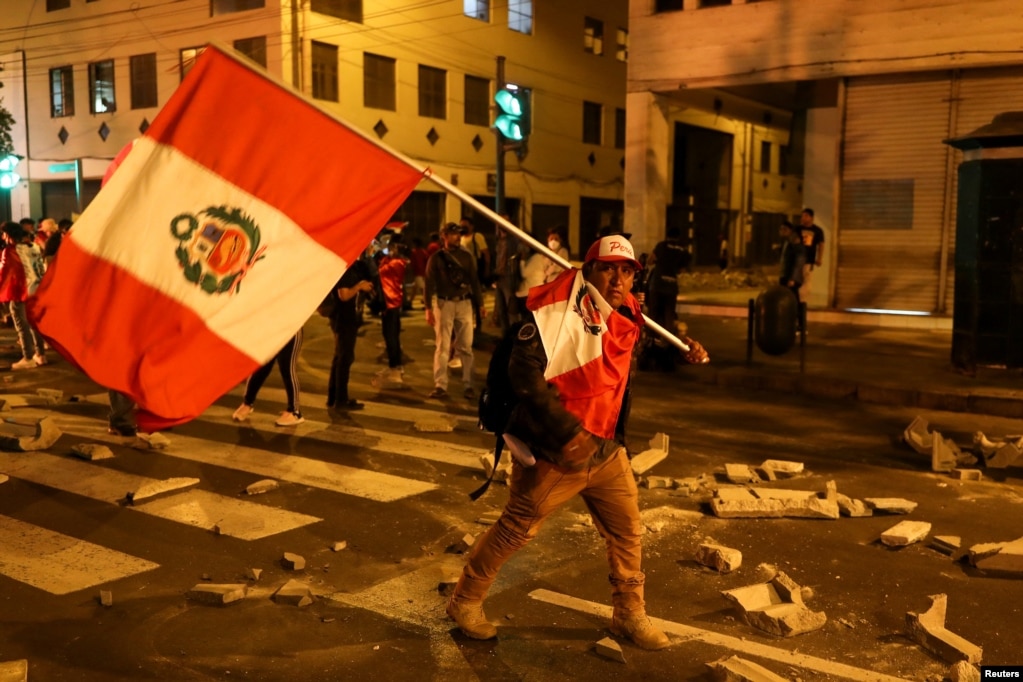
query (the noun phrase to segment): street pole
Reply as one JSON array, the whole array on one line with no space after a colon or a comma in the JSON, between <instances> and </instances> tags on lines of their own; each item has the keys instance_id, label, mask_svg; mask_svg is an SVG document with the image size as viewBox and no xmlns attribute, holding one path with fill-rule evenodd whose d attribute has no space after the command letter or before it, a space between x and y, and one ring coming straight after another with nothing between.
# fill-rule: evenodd
<instances>
[{"instance_id":1,"label":"street pole","mask_svg":"<svg viewBox=\"0 0 1023 682\"><path fill-rule=\"evenodd\" d=\"M505 172L505 160L504 137L500 130L495 126L494 130L496 143L495 186L495 213L501 216L504 212ZM495 92L498 92L505 87L505 56L496 56L496 85Z\"/></svg>"}]
</instances>

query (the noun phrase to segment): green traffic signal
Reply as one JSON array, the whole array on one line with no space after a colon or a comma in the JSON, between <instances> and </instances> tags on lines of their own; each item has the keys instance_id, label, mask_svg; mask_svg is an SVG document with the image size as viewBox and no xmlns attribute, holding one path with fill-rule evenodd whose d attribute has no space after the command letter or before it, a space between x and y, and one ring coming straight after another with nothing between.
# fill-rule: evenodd
<instances>
[{"instance_id":1,"label":"green traffic signal","mask_svg":"<svg viewBox=\"0 0 1023 682\"><path fill-rule=\"evenodd\" d=\"M496 92L494 99L499 108L495 121L495 126L504 138L517 142L524 141L530 131L529 90L510 85Z\"/></svg>"},{"instance_id":2,"label":"green traffic signal","mask_svg":"<svg viewBox=\"0 0 1023 682\"><path fill-rule=\"evenodd\" d=\"M11 189L15 187L21 179L20 175L15 170L21 159L22 158L14 154L10 154L0 160L0 189Z\"/></svg>"}]
</instances>

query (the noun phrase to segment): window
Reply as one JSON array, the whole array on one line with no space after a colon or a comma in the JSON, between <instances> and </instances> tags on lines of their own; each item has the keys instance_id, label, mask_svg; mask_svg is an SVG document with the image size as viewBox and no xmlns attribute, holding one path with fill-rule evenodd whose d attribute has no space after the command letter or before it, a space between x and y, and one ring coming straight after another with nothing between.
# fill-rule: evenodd
<instances>
[{"instance_id":1,"label":"window","mask_svg":"<svg viewBox=\"0 0 1023 682\"><path fill-rule=\"evenodd\" d=\"M583 101L583 143L599 145L602 143L602 130L603 106L598 103Z\"/></svg>"},{"instance_id":2,"label":"window","mask_svg":"<svg viewBox=\"0 0 1023 682\"><path fill-rule=\"evenodd\" d=\"M46 10L47 12L70 8L70 0L46 0Z\"/></svg>"},{"instance_id":3,"label":"window","mask_svg":"<svg viewBox=\"0 0 1023 682\"><path fill-rule=\"evenodd\" d=\"M446 70L420 65L419 70L419 116L446 119Z\"/></svg>"},{"instance_id":4,"label":"window","mask_svg":"<svg viewBox=\"0 0 1023 682\"><path fill-rule=\"evenodd\" d=\"M90 63L88 68L90 96L90 113L94 114L101 113L111 113L116 111L116 106L114 86L114 60L106 60L101 62Z\"/></svg>"},{"instance_id":5,"label":"window","mask_svg":"<svg viewBox=\"0 0 1023 682\"><path fill-rule=\"evenodd\" d=\"M311 5L312 11L331 16L341 19L355 22L362 23L363 19L363 5L362 0L312 0Z\"/></svg>"},{"instance_id":6,"label":"window","mask_svg":"<svg viewBox=\"0 0 1023 682\"><path fill-rule=\"evenodd\" d=\"M210 7L210 15L215 16L243 11L263 8L265 5L265 0L211 0Z\"/></svg>"},{"instance_id":7,"label":"window","mask_svg":"<svg viewBox=\"0 0 1023 682\"><path fill-rule=\"evenodd\" d=\"M463 9L465 16L489 22L490 16L490 0L463 0Z\"/></svg>"},{"instance_id":8,"label":"window","mask_svg":"<svg viewBox=\"0 0 1023 682\"><path fill-rule=\"evenodd\" d=\"M179 55L179 66L181 78L183 80L194 64L199 55L204 51L205 47L193 47L180 50Z\"/></svg>"},{"instance_id":9,"label":"window","mask_svg":"<svg viewBox=\"0 0 1023 682\"><path fill-rule=\"evenodd\" d=\"M779 169L778 171L779 175L788 175L789 171L790 147L787 145L779 145Z\"/></svg>"},{"instance_id":10,"label":"window","mask_svg":"<svg viewBox=\"0 0 1023 682\"><path fill-rule=\"evenodd\" d=\"M339 97L338 61L338 48L334 45L312 41L312 96L317 99L337 102Z\"/></svg>"},{"instance_id":11,"label":"window","mask_svg":"<svg viewBox=\"0 0 1023 682\"><path fill-rule=\"evenodd\" d=\"M266 36L255 37L235 40L233 44L234 49L266 69L267 63L267 47Z\"/></svg>"},{"instance_id":12,"label":"window","mask_svg":"<svg viewBox=\"0 0 1023 682\"><path fill-rule=\"evenodd\" d=\"M130 56L130 85L131 109L149 108L158 106L156 53Z\"/></svg>"},{"instance_id":13,"label":"window","mask_svg":"<svg viewBox=\"0 0 1023 682\"><path fill-rule=\"evenodd\" d=\"M532 35L533 8L533 4L532 0L509 0L508 13L508 21L510 29L528 35Z\"/></svg>"},{"instance_id":14,"label":"window","mask_svg":"<svg viewBox=\"0 0 1023 682\"><path fill-rule=\"evenodd\" d=\"M761 141L760 146L760 172L769 173L771 172L771 143L768 141Z\"/></svg>"},{"instance_id":15,"label":"window","mask_svg":"<svg viewBox=\"0 0 1023 682\"><path fill-rule=\"evenodd\" d=\"M700 8L712 7L721 6L727 6L732 4L732 0L700 0Z\"/></svg>"},{"instance_id":16,"label":"window","mask_svg":"<svg viewBox=\"0 0 1023 682\"><path fill-rule=\"evenodd\" d=\"M628 58L629 40L629 34L627 29L619 28L617 30L616 60L623 62L627 62Z\"/></svg>"},{"instance_id":17,"label":"window","mask_svg":"<svg viewBox=\"0 0 1023 682\"><path fill-rule=\"evenodd\" d=\"M621 108L615 108L615 115L614 145L616 149L625 149L626 143L626 110Z\"/></svg>"},{"instance_id":18,"label":"window","mask_svg":"<svg viewBox=\"0 0 1023 682\"><path fill-rule=\"evenodd\" d=\"M656 0L655 7L655 13L682 10L684 0Z\"/></svg>"},{"instance_id":19,"label":"window","mask_svg":"<svg viewBox=\"0 0 1023 682\"><path fill-rule=\"evenodd\" d=\"M475 125L488 127L490 123L490 79L467 75L465 75L465 101L464 122L469 125Z\"/></svg>"},{"instance_id":20,"label":"window","mask_svg":"<svg viewBox=\"0 0 1023 682\"><path fill-rule=\"evenodd\" d=\"M55 118L73 116L75 112L74 103L73 72L71 65L50 70L51 112L51 117Z\"/></svg>"},{"instance_id":21,"label":"window","mask_svg":"<svg viewBox=\"0 0 1023 682\"><path fill-rule=\"evenodd\" d=\"M603 55L603 22L589 17L585 17L584 22L584 51L596 55Z\"/></svg>"},{"instance_id":22,"label":"window","mask_svg":"<svg viewBox=\"0 0 1023 682\"><path fill-rule=\"evenodd\" d=\"M396 63L395 59L368 53L364 53L364 107L373 108L396 111Z\"/></svg>"}]
</instances>

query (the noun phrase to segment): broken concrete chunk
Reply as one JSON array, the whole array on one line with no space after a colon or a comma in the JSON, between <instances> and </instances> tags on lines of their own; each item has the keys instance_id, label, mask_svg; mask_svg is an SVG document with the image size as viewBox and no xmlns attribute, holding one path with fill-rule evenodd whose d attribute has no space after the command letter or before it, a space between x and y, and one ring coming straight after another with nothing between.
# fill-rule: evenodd
<instances>
[{"instance_id":1,"label":"broken concrete chunk","mask_svg":"<svg viewBox=\"0 0 1023 682\"><path fill-rule=\"evenodd\" d=\"M52 417L44 417L38 420L22 420L4 419L0 427L0 450L20 452L43 450L52 447L61 434Z\"/></svg>"},{"instance_id":2,"label":"broken concrete chunk","mask_svg":"<svg viewBox=\"0 0 1023 682\"><path fill-rule=\"evenodd\" d=\"M988 468L1005 468L1014 464L1020 459L1021 451L1017 444L1007 442L1002 444L991 454L985 457L985 463Z\"/></svg>"},{"instance_id":3,"label":"broken concrete chunk","mask_svg":"<svg viewBox=\"0 0 1023 682\"><path fill-rule=\"evenodd\" d=\"M995 553L978 558L974 561L974 565L981 570L999 575L1004 575L1017 577L1023 575L1023 537L1010 542L1001 543L1001 548Z\"/></svg>"},{"instance_id":4,"label":"broken concrete chunk","mask_svg":"<svg viewBox=\"0 0 1023 682\"><path fill-rule=\"evenodd\" d=\"M277 481L272 479L263 479L247 486L244 492L248 495L254 495L261 494L278 489L279 485Z\"/></svg>"},{"instance_id":5,"label":"broken concrete chunk","mask_svg":"<svg viewBox=\"0 0 1023 682\"><path fill-rule=\"evenodd\" d=\"M915 543L922 540L931 531L931 524L926 522L916 521L902 521L881 534L881 542L887 546L894 547L900 547Z\"/></svg>"},{"instance_id":6,"label":"broken concrete chunk","mask_svg":"<svg viewBox=\"0 0 1023 682\"><path fill-rule=\"evenodd\" d=\"M793 500L803 501L818 496L814 491L797 490L777 488L752 487L748 489L759 499L770 499Z\"/></svg>"},{"instance_id":7,"label":"broken concrete chunk","mask_svg":"<svg viewBox=\"0 0 1023 682\"><path fill-rule=\"evenodd\" d=\"M44 388L38 388L36 391L37 395L45 399L49 404L54 405L58 404L63 400L64 392L58 389Z\"/></svg>"},{"instance_id":8,"label":"broken concrete chunk","mask_svg":"<svg viewBox=\"0 0 1023 682\"><path fill-rule=\"evenodd\" d=\"M751 491L737 487L721 487L715 493L715 497L710 501L712 510L716 516L723 518L773 518L790 517L836 519L840 518L837 500L821 499L813 493L792 497L772 497L765 499L757 497Z\"/></svg>"},{"instance_id":9,"label":"broken concrete chunk","mask_svg":"<svg viewBox=\"0 0 1023 682\"><path fill-rule=\"evenodd\" d=\"M113 458L114 455L110 448L105 445L88 443L82 443L72 446L71 453L80 458L91 461L95 461Z\"/></svg>"},{"instance_id":10,"label":"broken concrete chunk","mask_svg":"<svg viewBox=\"0 0 1023 682\"><path fill-rule=\"evenodd\" d=\"M7 482L10 478L8 476L4 474L0 474L0 484Z\"/></svg>"},{"instance_id":11,"label":"broken concrete chunk","mask_svg":"<svg viewBox=\"0 0 1023 682\"><path fill-rule=\"evenodd\" d=\"M99 594L98 600L101 605L105 607L109 607L113 605L113 600L112 591L108 590L101 590Z\"/></svg>"},{"instance_id":12,"label":"broken concrete chunk","mask_svg":"<svg viewBox=\"0 0 1023 682\"><path fill-rule=\"evenodd\" d=\"M951 663L962 660L972 664L978 664L982 657L982 648L969 642L964 638L946 629L945 624L947 604L947 594L930 595L931 607L924 613L907 612L906 617L910 638L932 653Z\"/></svg>"},{"instance_id":13,"label":"broken concrete chunk","mask_svg":"<svg viewBox=\"0 0 1023 682\"><path fill-rule=\"evenodd\" d=\"M134 506L169 494L176 493L199 484L200 479L187 477L176 477L163 480L155 480L144 483L140 488L127 494L127 501Z\"/></svg>"},{"instance_id":14,"label":"broken concrete chunk","mask_svg":"<svg viewBox=\"0 0 1023 682\"><path fill-rule=\"evenodd\" d=\"M157 432L151 433L144 433L140 431L137 434L132 446L135 449L148 450L146 449L160 450L165 449L170 445L170 440L162 434Z\"/></svg>"},{"instance_id":15,"label":"broken concrete chunk","mask_svg":"<svg viewBox=\"0 0 1023 682\"><path fill-rule=\"evenodd\" d=\"M648 442L649 448L655 450L660 450L666 453L669 453L669 438L667 434L663 433L656 433Z\"/></svg>"},{"instance_id":16,"label":"broken concrete chunk","mask_svg":"<svg viewBox=\"0 0 1023 682\"><path fill-rule=\"evenodd\" d=\"M186 593L187 598L203 603L213 605L225 605L244 599L246 592L246 584L225 584L199 583Z\"/></svg>"},{"instance_id":17,"label":"broken concrete chunk","mask_svg":"<svg viewBox=\"0 0 1023 682\"><path fill-rule=\"evenodd\" d=\"M507 483L511 476L512 468L512 458L509 452L508 456L503 456L494 475L495 480ZM480 462L483 467L485 475L489 478L494 470L494 453L488 452L480 455Z\"/></svg>"},{"instance_id":18,"label":"broken concrete chunk","mask_svg":"<svg viewBox=\"0 0 1023 682\"><path fill-rule=\"evenodd\" d=\"M495 510L486 512L476 519L476 522L483 525L492 525L496 524L500 517L502 512Z\"/></svg>"},{"instance_id":19,"label":"broken concrete chunk","mask_svg":"<svg viewBox=\"0 0 1023 682\"><path fill-rule=\"evenodd\" d=\"M27 659L21 659L19 660L0 662L0 681L5 682L28 682L28 664Z\"/></svg>"},{"instance_id":20,"label":"broken concrete chunk","mask_svg":"<svg viewBox=\"0 0 1023 682\"><path fill-rule=\"evenodd\" d=\"M768 471L772 472L773 476L779 478L795 476L804 472L804 463L800 462L768 459L760 465L760 469L766 472Z\"/></svg>"},{"instance_id":21,"label":"broken concrete chunk","mask_svg":"<svg viewBox=\"0 0 1023 682\"><path fill-rule=\"evenodd\" d=\"M467 533L451 547L451 551L455 553L466 553L474 545L476 538L474 535Z\"/></svg>"},{"instance_id":22,"label":"broken concrete chunk","mask_svg":"<svg viewBox=\"0 0 1023 682\"><path fill-rule=\"evenodd\" d=\"M742 464L725 464L725 475L729 482L734 484L757 483L761 481L760 477L757 474L750 466Z\"/></svg>"},{"instance_id":23,"label":"broken concrete chunk","mask_svg":"<svg viewBox=\"0 0 1023 682\"><path fill-rule=\"evenodd\" d=\"M977 562L991 556L995 555L1003 549L1008 543L1004 542L996 542L994 543L982 543L971 546L968 550L967 554L970 564L976 566Z\"/></svg>"},{"instance_id":24,"label":"broken concrete chunk","mask_svg":"<svg viewBox=\"0 0 1023 682\"><path fill-rule=\"evenodd\" d=\"M620 645L614 640L608 637L606 637L601 640L597 641L594 645L595 652L600 656L607 659L623 663L627 663Z\"/></svg>"},{"instance_id":25,"label":"broken concrete chunk","mask_svg":"<svg viewBox=\"0 0 1023 682\"><path fill-rule=\"evenodd\" d=\"M304 570L306 565L306 560L302 556L289 552L285 552L281 560L282 566L287 570Z\"/></svg>"},{"instance_id":26,"label":"broken concrete chunk","mask_svg":"<svg viewBox=\"0 0 1023 682\"><path fill-rule=\"evenodd\" d=\"M961 538L958 536L933 536L930 542L931 547L945 554L951 555L959 550L961 545Z\"/></svg>"},{"instance_id":27,"label":"broken concrete chunk","mask_svg":"<svg viewBox=\"0 0 1023 682\"><path fill-rule=\"evenodd\" d=\"M308 585L295 579L291 579L277 590L271 598L277 603L303 607L313 603L313 599L311 591Z\"/></svg>"},{"instance_id":28,"label":"broken concrete chunk","mask_svg":"<svg viewBox=\"0 0 1023 682\"><path fill-rule=\"evenodd\" d=\"M337 552L342 551L347 548L347 541L334 542L331 548L333 552Z\"/></svg>"},{"instance_id":29,"label":"broken concrete chunk","mask_svg":"<svg viewBox=\"0 0 1023 682\"><path fill-rule=\"evenodd\" d=\"M917 507L917 503L900 498L865 498L864 501L870 509L876 512L880 512L894 514L906 514L910 513Z\"/></svg>"},{"instance_id":30,"label":"broken concrete chunk","mask_svg":"<svg viewBox=\"0 0 1023 682\"><path fill-rule=\"evenodd\" d=\"M734 603L743 621L749 625L774 635L787 637L817 630L825 624L827 619L823 612L815 612L803 605L800 587L783 572L779 572L768 582L721 592L724 597Z\"/></svg>"},{"instance_id":31,"label":"broken concrete chunk","mask_svg":"<svg viewBox=\"0 0 1023 682\"><path fill-rule=\"evenodd\" d=\"M958 480L975 481L980 481L983 479L982 472L978 469L972 469L954 468L951 472L951 477Z\"/></svg>"},{"instance_id":32,"label":"broken concrete chunk","mask_svg":"<svg viewBox=\"0 0 1023 682\"><path fill-rule=\"evenodd\" d=\"M250 580L257 581L260 579L263 569L255 568L249 568L247 572L247 576Z\"/></svg>"},{"instance_id":33,"label":"broken concrete chunk","mask_svg":"<svg viewBox=\"0 0 1023 682\"><path fill-rule=\"evenodd\" d=\"M671 477L659 476L648 476L643 481L643 486L649 489L671 489L674 485L674 481Z\"/></svg>"},{"instance_id":34,"label":"broken concrete chunk","mask_svg":"<svg viewBox=\"0 0 1023 682\"><path fill-rule=\"evenodd\" d=\"M951 666L949 670L948 676L951 682L980 682L981 678L980 671L977 667L965 661L958 661Z\"/></svg>"},{"instance_id":35,"label":"broken concrete chunk","mask_svg":"<svg viewBox=\"0 0 1023 682\"><path fill-rule=\"evenodd\" d=\"M449 419L441 417L435 417L437 418L421 419L414 422L413 427L417 432L432 433L448 433L454 430L455 424Z\"/></svg>"},{"instance_id":36,"label":"broken concrete chunk","mask_svg":"<svg viewBox=\"0 0 1023 682\"><path fill-rule=\"evenodd\" d=\"M712 568L722 574L727 574L739 568L742 560L741 551L712 543L703 543L698 548L696 555L696 561L702 565Z\"/></svg>"},{"instance_id":37,"label":"broken concrete chunk","mask_svg":"<svg viewBox=\"0 0 1023 682\"><path fill-rule=\"evenodd\" d=\"M928 423L922 416L917 416L904 431L903 438L908 445L920 454L931 455L933 448L933 437L930 432Z\"/></svg>"},{"instance_id":38,"label":"broken concrete chunk","mask_svg":"<svg viewBox=\"0 0 1023 682\"><path fill-rule=\"evenodd\" d=\"M873 513L862 500L853 499L843 494L838 494L836 500L841 514L850 517L871 517Z\"/></svg>"},{"instance_id":39,"label":"broken concrete chunk","mask_svg":"<svg viewBox=\"0 0 1023 682\"><path fill-rule=\"evenodd\" d=\"M666 450L656 449L649 449L634 456L631 461L631 467L634 475L641 476L666 458L668 454Z\"/></svg>"},{"instance_id":40,"label":"broken concrete chunk","mask_svg":"<svg viewBox=\"0 0 1023 682\"><path fill-rule=\"evenodd\" d=\"M932 439L932 446L931 461L932 471L939 472L948 472L955 468L957 463L956 454L958 450L957 446L953 450L954 442L943 438L937 432Z\"/></svg>"},{"instance_id":41,"label":"broken concrete chunk","mask_svg":"<svg viewBox=\"0 0 1023 682\"><path fill-rule=\"evenodd\" d=\"M732 655L707 664L711 671L715 680L722 682L788 682L787 678L782 677L772 672L766 668L754 662Z\"/></svg>"}]
</instances>

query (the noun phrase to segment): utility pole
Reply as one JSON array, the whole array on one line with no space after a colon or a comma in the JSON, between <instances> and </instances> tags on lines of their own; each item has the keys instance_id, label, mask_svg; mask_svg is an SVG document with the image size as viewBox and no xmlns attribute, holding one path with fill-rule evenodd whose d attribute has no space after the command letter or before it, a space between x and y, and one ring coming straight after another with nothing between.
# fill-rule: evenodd
<instances>
[{"instance_id":1,"label":"utility pole","mask_svg":"<svg viewBox=\"0 0 1023 682\"><path fill-rule=\"evenodd\" d=\"M495 188L495 213L501 216L504 212L505 172L505 137L495 125L494 129L496 142ZM495 92L500 92L505 86L505 56L496 56L496 85Z\"/></svg>"}]
</instances>

